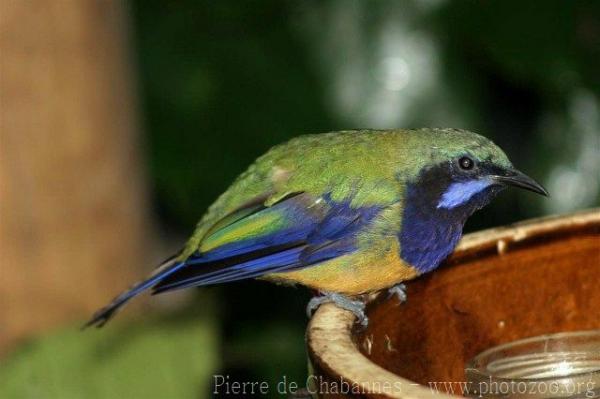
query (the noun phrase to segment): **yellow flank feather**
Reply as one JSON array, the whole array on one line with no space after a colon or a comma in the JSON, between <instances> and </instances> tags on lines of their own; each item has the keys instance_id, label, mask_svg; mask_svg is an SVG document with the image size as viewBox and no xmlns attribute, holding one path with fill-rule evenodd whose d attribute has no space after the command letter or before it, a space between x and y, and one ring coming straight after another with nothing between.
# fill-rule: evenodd
<instances>
[{"instance_id":1,"label":"yellow flank feather","mask_svg":"<svg viewBox=\"0 0 600 399\"><path fill-rule=\"evenodd\" d=\"M367 251L357 252L302 269L296 271L270 274L263 277L264 279L285 284L294 284L298 283L320 291L336 292L352 296L388 288L404 281L412 279L418 275L417 270L401 260L399 256L399 246L396 237L391 237L385 242L381 242Z\"/></svg>"}]
</instances>

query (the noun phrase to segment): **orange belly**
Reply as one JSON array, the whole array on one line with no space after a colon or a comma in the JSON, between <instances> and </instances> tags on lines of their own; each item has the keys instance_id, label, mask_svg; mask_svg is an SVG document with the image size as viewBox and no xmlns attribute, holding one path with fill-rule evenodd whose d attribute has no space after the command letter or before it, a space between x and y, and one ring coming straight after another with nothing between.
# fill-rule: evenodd
<instances>
[{"instance_id":1,"label":"orange belly","mask_svg":"<svg viewBox=\"0 0 600 399\"><path fill-rule=\"evenodd\" d=\"M416 277L418 273L416 269L402 261L399 256L399 247L396 239L391 237L390 241L382 243L365 251L359 251L312 266L292 272L276 273L264 276L264 279L287 284L294 284L298 283L320 291L338 292L347 295L357 295L372 292L391 287L399 283Z\"/></svg>"}]
</instances>

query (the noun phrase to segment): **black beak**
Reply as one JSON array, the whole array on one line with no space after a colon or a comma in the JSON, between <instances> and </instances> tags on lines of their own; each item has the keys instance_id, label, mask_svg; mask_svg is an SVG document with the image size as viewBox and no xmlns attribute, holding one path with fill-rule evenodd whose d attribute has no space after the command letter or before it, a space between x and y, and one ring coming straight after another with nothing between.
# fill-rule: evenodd
<instances>
[{"instance_id":1,"label":"black beak","mask_svg":"<svg viewBox=\"0 0 600 399\"><path fill-rule=\"evenodd\" d=\"M546 189L541 185L530 177L521 172L517 170L508 170L502 175L497 175L491 176L492 179L501 184L505 185L509 185L525 189L545 196L549 195Z\"/></svg>"}]
</instances>

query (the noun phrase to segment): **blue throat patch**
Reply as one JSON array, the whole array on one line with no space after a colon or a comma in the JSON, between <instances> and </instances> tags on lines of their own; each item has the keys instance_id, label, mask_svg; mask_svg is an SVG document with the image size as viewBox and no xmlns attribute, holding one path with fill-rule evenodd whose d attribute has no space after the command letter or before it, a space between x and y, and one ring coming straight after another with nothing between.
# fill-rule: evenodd
<instances>
[{"instance_id":1,"label":"blue throat patch","mask_svg":"<svg viewBox=\"0 0 600 399\"><path fill-rule=\"evenodd\" d=\"M405 198L401 229L398 235L400 246L400 255L401 259L416 268L420 274L434 270L453 251L461 237L464 224L470 215L477 210L488 204L491 200L502 188L485 179L460 181L454 181L448 171L442 165L430 169L420 176L415 183L408 184Z\"/></svg>"}]
</instances>

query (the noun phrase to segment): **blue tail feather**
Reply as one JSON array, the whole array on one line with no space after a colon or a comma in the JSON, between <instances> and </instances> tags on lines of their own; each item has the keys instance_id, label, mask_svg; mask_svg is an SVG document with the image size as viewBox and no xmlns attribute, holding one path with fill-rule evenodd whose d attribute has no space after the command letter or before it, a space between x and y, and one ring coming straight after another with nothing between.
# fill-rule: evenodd
<instances>
[{"instance_id":1,"label":"blue tail feather","mask_svg":"<svg viewBox=\"0 0 600 399\"><path fill-rule=\"evenodd\" d=\"M169 275L175 272L185 265L185 262L176 262L171 265L167 265L163 266L163 270L156 272L149 278L136 284L126 291L116 297L106 306L97 311L87 323L82 327L85 328L92 326L101 327L114 316L119 309L134 297L155 285Z\"/></svg>"}]
</instances>

